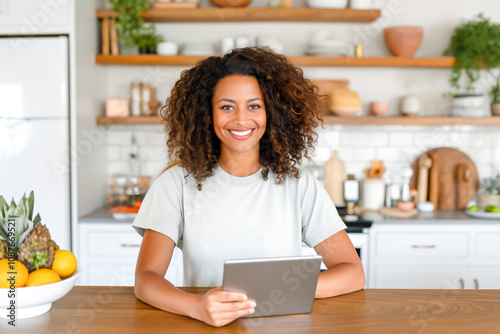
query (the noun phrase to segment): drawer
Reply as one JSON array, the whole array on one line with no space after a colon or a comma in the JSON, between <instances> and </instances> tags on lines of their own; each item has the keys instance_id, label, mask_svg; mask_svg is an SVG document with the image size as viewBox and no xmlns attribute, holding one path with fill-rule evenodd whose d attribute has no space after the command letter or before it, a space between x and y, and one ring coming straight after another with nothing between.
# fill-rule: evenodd
<instances>
[{"instance_id":1,"label":"drawer","mask_svg":"<svg viewBox=\"0 0 500 334\"><path fill-rule=\"evenodd\" d=\"M493 258L500 259L500 233L478 233L476 236L476 258Z\"/></svg>"},{"instance_id":2,"label":"drawer","mask_svg":"<svg viewBox=\"0 0 500 334\"><path fill-rule=\"evenodd\" d=\"M376 239L376 256L382 258L464 258L468 256L468 233L414 233L410 234L402 233L379 233Z\"/></svg>"},{"instance_id":3,"label":"drawer","mask_svg":"<svg viewBox=\"0 0 500 334\"><path fill-rule=\"evenodd\" d=\"M128 258L133 257L135 262L136 257L137 258L142 240L142 238L139 234L132 230L128 231L110 231L97 230L93 231L87 231L86 236L87 254L91 257L98 257L102 258L119 256Z\"/></svg>"}]
</instances>

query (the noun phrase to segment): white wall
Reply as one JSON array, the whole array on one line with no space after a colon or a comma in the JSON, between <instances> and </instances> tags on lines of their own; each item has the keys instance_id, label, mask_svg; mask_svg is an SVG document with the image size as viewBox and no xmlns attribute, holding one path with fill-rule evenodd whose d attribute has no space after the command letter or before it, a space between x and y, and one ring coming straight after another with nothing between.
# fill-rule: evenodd
<instances>
[{"instance_id":1,"label":"white wall","mask_svg":"<svg viewBox=\"0 0 500 334\"><path fill-rule=\"evenodd\" d=\"M95 65L95 56L97 48L97 21L94 15L94 9L103 7L103 0L93 0L91 1L76 1L76 34L77 102L77 142L76 147L72 154L76 161L76 168L78 172L78 213L80 217L103 205L106 199L107 179L107 150L105 128L95 126L96 117L101 114L102 106L108 94L106 85L107 79L107 68Z\"/></svg>"},{"instance_id":2,"label":"white wall","mask_svg":"<svg viewBox=\"0 0 500 334\"><path fill-rule=\"evenodd\" d=\"M287 55L302 54L311 35L321 29L330 30L334 38L351 44L363 43L365 56L390 56L383 40L383 28L387 26L404 25L419 25L424 27L424 39L415 57L439 57L446 47L452 32L462 18L469 18L482 11L496 22L500 22L500 2L488 0L418 0L374 0L374 7L383 9L381 18L369 24L339 23L200 23L158 24L157 29L168 40L180 43L207 41L216 44L225 36L251 36L268 35L277 37L283 42ZM388 169L388 175L397 176L403 164L411 164L419 154L433 147L448 146L459 148L470 156L476 164L481 177L489 176L500 171L500 131L499 127L405 126L361 127L349 126L329 126L321 131L316 157L313 163L321 168L334 149L338 149L349 173L362 177L362 170L368 167L371 159L383 159ZM309 67L303 69L307 77L315 79L349 79L352 89L358 92L364 104L363 114L368 114L368 106L371 101L382 100L390 102L389 115L397 115L399 99L406 94L417 94L422 100L422 115L447 115L450 107L448 100L442 98L442 94L451 91L448 82L450 69ZM161 172L167 163L162 126L152 126L111 127L107 129L108 167L108 177L115 173L127 173L131 136L134 132L139 142L144 172L152 176ZM128 97L131 81L147 81L158 86L158 99L163 103L184 67L150 66L111 66L98 68L100 79L105 81L108 97ZM267 0L254 0L252 6L266 4ZM488 85L479 85L479 90L486 91ZM89 115L95 115L96 109L87 110Z\"/></svg>"}]
</instances>

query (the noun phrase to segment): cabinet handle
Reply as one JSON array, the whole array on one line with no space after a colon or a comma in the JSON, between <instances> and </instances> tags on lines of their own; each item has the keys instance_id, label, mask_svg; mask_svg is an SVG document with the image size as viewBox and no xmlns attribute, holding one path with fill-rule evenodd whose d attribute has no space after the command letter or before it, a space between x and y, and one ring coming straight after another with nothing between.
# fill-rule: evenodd
<instances>
[{"instance_id":1,"label":"cabinet handle","mask_svg":"<svg viewBox=\"0 0 500 334\"><path fill-rule=\"evenodd\" d=\"M412 245L412 248L423 249L427 249L436 248L436 245Z\"/></svg>"},{"instance_id":2,"label":"cabinet handle","mask_svg":"<svg viewBox=\"0 0 500 334\"><path fill-rule=\"evenodd\" d=\"M138 244L128 244L124 243L120 245L122 246L120 247L132 248L136 247L140 247L142 245Z\"/></svg>"},{"instance_id":3,"label":"cabinet handle","mask_svg":"<svg viewBox=\"0 0 500 334\"><path fill-rule=\"evenodd\" d=\"M460 285L460 289L464 289L464 280L460 278L459 281Z\"/></svg>"},{"instance_id":4,"label":"cabinet handle","mask_svg":"<svg viewBox=\"0 0 500 334\"><path fill-rule=\"evenodd\" d=\"M474 281L474 285L475 289L479 289L479 284L477 279L472 280Z\"/></svg>"}]
</instances>

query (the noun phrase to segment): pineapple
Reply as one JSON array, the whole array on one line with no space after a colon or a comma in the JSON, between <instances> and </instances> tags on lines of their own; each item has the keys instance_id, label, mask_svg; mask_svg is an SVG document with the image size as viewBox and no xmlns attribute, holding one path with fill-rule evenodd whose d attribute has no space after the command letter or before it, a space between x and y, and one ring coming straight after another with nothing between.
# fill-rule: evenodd
<instances>
[{"instance_id":1,"label":"pineapple","mask_svg":"<svg viewBox=\"0 0 500 334\"><path fill-rule=\"evenodd\" d=\"M39 222L36 226L20 245L18 251L18 260L24 264L28 269L29 272L39 269L44 268L50 269L54 259L55 251L59 249L56 243L51 238L50 233L46 226L40 223Z\"/></svg>"},{"instance_id":2,"label":"pineapple","mask_svg":"<svg viewBox=\"0 0 500 334\"><path fill-rule=\"evenodd\" d=\"M53 262L55 251L59 248L55 242L51 239L50 234L46 226L40 223L41 219L38 213L33 220L34 193L32 191L27 199L25 194L17 204L12 199L10 207L1 195L0 198L0 240L7 241L12 229L12 222L9 226L9 220L14 221L14 247L11 248L16 254L19 261L24 263L30 272L37 269L44 268L50 268ZM0 256L2 251L0 247Z\"/></svg>"},{"instance_id":3,"label":"pineapple","mask_svg":"<svg viewBox=\"0 0 500 334\"><path fill-rule=\"evenodd\" d=\"M4 240L0 240L0 260L7 258L8 258L8 243Z\"/></svg>"}]
</instances>

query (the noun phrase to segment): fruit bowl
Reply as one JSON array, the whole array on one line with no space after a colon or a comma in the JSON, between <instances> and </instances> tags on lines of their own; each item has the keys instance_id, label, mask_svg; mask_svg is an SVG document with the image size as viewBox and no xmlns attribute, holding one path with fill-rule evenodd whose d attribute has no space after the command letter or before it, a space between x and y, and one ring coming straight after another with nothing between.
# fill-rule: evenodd
<instances>
[{"instance_id":1,"label":"fruit bowl","mask_svg":"<svg viewBox=\"0 0 500 334\"><path fill-rule=\"evenodd\" d=\"M75 272L70 276L58 282L44 285L29 287L21 287L15 289L15 298L9 298L9 289L5 288L0 288L0 318L9 318L10 313L8 307L11 307L11 300L15 300L15 319L29 318L41 315L49 311L52 306L52 302L56 301L64 296L73 288L77 281L80 274L80 270L78 267Z\"/></svg>"}]
</instances>

